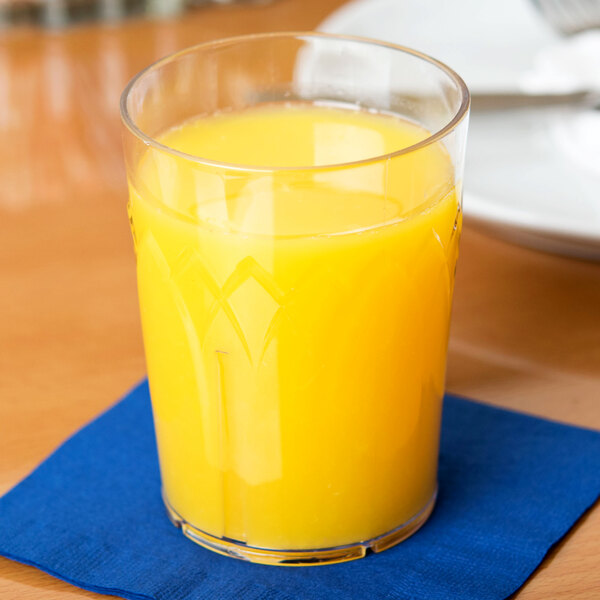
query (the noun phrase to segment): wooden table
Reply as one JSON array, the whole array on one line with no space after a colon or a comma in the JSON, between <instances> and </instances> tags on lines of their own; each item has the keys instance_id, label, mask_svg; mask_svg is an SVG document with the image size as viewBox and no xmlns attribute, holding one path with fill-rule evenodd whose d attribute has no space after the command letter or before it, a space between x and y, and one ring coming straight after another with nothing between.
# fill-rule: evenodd
<instances>
[{"instance_id":1,"label":"wooden table","mask_svg":"<svg viewBox=\"0 0 600 600\"><path fill-rule=\"evenodd\" d=\"M208 39L249 32L312 28L342 1L338 0L280 0L268 5L206 6L172 21L133 21L116 26L86 26L55 34L33 30L4 32L0 45L0 393L0 494L8 490L76 429L103 410L143 376L145 371L135 288L134 259L125 209L126 189L120 144L118 97L127 80L141 68L166 53ZM448 383L449 391L558 420L600 429L600 265L541 254L486 237L467 221L461 251L449 354ZM600 598L600 509L597 505L551 554L517 596L523 600ZM0 599L98 597L30 568L0 558Z\"/></svg>"}]
</instances>

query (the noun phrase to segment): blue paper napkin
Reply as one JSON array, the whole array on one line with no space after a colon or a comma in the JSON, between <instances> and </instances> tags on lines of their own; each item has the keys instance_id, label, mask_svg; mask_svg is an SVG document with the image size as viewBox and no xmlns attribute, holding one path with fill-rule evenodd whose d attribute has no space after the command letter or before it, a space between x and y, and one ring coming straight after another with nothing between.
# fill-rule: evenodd
<instances>
[{"instance_id":1,"label":"blue paper napkin","mask_svg":"<svg viewBox=\"0 0 600 600\"><path fill-rule=\"evenodd\" d=\"M299 568L260 566L217 555L190 542L167 519L162 503L148 387L143 383L107 412L71 438L25 480L0 499L0 555L29 564L83 588L135 600L303 600L376 598L386 600L503 600L522 585L550 549L597 498L600 491L600 433L562 425L449 396L445 400L439 477L440 497L430 521L413 537L386 552L345 564Z\"/></svg>"}]
</instances>

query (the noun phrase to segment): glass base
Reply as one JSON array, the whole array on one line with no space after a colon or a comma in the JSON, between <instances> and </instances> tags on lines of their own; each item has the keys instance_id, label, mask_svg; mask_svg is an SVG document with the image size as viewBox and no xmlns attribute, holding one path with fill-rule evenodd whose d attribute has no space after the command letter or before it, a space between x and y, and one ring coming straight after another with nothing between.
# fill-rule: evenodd
<instances>
[{"instance_id":1,"label":"glass base","mask_svg":"<svg viewBox=\"0 0 600 600\"><path fill-rule=\"evenodd\" d=\"M164 500L168 515L173 524L180 528L185 536L204 547L218 553L254 563L285 566L304 566L339 563L362 558L371 552L380 552L389 548L406 539L418 530L426 521L433 510L437 494L437 490L423 509L408 521L388 532L366 541L335 547L310 550L276 550L250 546L245 543L231 539L215 537L191 525L175 512L163 495Z\"/></svg>"}]
</instances>

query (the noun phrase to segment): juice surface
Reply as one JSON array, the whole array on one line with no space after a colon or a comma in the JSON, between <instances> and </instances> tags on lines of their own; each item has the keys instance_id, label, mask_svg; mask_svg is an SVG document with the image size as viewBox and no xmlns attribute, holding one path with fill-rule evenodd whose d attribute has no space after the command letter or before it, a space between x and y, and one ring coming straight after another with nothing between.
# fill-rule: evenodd
<instances>
[{"instance_id":1,"label":"juice surface","mask_svg":"<svg viewBox=\"0 0 600 600\"><path fill-rule=\"evenodd\" d=\"M460 204L455 191L453 167L443 145L435 143L407 155L341 168L303 168L366 159L415 144L429 135L424 129L397 117L335 107L308 105L272 105L199 118L166 132L159 140L169 147L210 160L251 165L259 169L232 169L216 164L198 163L151 148L141 157L130 183L130 213L136 246L141 313L164 491L168 504L191 525L213 535L271 549L311 549L331 547L367 540L400 526L421 510L435 494L440 419L449 318L460 224ZM263 167L297 167L270 172Z\"/></svg>"}]
</instances>

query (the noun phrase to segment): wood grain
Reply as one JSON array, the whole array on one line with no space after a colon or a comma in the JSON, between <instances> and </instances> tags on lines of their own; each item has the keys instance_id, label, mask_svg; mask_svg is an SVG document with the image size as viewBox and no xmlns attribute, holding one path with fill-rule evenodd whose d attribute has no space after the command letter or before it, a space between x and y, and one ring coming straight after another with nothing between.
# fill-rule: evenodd
<instances>
[{"instance_id":1,"label":"wood grain","mask_svg":"<svg viewBox=\"0 0 600 600\"><path fill-rule=\"evenodd\" d=\"M3 32L0 46L0 312L0 493L7 491L71 433L103 410L143 376L145 370L137 308L133 255L125 210L126 192L120 144L118 97L127 80L143 67L168 52L212 38L251 32L312 28L342 0L282 0L266 5L209 6L169 21L133 21L116 26L86 26L59 33L26 30ZM554 419L600 429L600 265L551 256L512 246L482 235L467 220L459 265L449 357L448 387L453 392ZM546 560L517 596L521 600L596 600L600 595L600 512L596 506ZM0 558L0 599L99 598L31 568Z\"/></svg>"}]
</instances>

